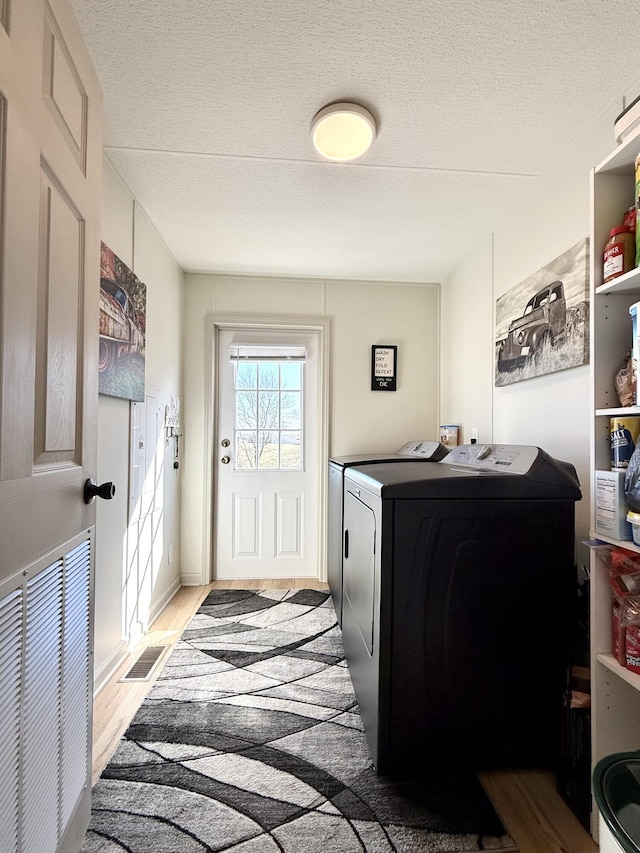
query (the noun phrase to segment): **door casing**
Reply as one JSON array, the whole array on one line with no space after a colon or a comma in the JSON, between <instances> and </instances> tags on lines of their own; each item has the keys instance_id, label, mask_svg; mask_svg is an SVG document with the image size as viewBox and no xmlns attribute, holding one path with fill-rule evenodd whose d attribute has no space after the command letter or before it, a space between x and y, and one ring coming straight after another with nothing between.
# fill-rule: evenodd
<instances>
[{"instance_id":1,"label":"door casing","mask_svg":"<svg viewBox=\"0 0 640 853\"><path fill-rule=\"evenodd\" d=\"M319 517L317 521L319 534L318 577L319 581L326 581L326 537L327 481L329 427L328 423L329 371L328 359L330 326L328 318L292 316L284 319L280 316L259 315L233 316L211 315L207 318L206 332L207 336L206 346L209 356L207 360L205 382L205 443L204 510L207 515L203 527L204 533L202 579L203 584L209 583L214 577L215 535L214 525L217 495L216 468L216 427L218 412L216 380L218 365L218 337L221 330L244 331L281 331L287 333L309 333L318 335L319 364L318 369L319 450L317 462L319 466L318 497Z\"/></svg>"}]
</instances>

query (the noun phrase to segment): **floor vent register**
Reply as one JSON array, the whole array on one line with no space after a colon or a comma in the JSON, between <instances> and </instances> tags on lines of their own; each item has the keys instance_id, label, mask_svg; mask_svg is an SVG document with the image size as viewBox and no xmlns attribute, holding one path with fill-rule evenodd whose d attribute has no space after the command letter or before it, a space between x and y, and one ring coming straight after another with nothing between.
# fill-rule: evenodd
<instances>
[{"instance_id":1,"label":"floor vent register","mask_svg":"<svg viewBox=\"0 0 640 853\"><path fill-rule=\"evenodd\" d=\"M150 680L163 654L168 647L164 645L158 646L149 646L142 651L138 658L131 667L119 680L120 682L145 681Z\"/></svg>"}]
</instances>

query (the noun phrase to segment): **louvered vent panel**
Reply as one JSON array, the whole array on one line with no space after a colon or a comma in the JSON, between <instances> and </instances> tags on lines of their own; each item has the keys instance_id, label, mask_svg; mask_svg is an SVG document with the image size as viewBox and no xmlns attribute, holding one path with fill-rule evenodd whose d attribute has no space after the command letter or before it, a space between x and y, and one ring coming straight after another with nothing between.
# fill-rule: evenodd
<instances>
[{"instance_id":1,"label":"louvered vent panel","mask_svg":"<svg viewBox=\"0 0 640 853\"><path fill-rule=\"evenodd\" d=\"M0 692L0 849L5 853L15 853L17 849L19 790L19 742L20 726L22 654L23 597L22 588L10 593L0 601L0 684L2 688Z\"/></svg>"},{"instance_id":2,"label":"louvered vent panel","mask_svg":"<svg viewBox=\"0 0 640 853\"><path fill-rule=\"evenodd\" d=\"M90 793L91 731L91 584L92 540L89 536L73 540L77 546L69 550L70 543L28 568L16 583L20 585L0 600L0 853L56 853L65 841L61 841L73 822L72 834L81 835L86 828Z\"/></svg>"},{"instance_id":3,"label":"louvered vent panel","mask_svg":"<svg viewBox=\"0 0 640 853\"><path fill-rule=\"evenodd\" d=\"M65 562L65 581L63 655L62 730L61 822L64 827L71 817L86 785L89 781L90 749L90 733L89 729L91 693L90 638L90 585L91 543L87 540L67 555Z\"/></svg>"},{"instance_id":4,"label":"louvered vent panel","mask_svg":"<svg viewBox=\"0 0 640 853\"><path fill-rule=\"evenodd\" d=\"M60 715L63 590L63 561L61 558L27 583L24 723L23 734L23 803L22 816L23 850L41 853L55 853L59 832L58 818L59 793L59 723Z\"/></svg>"}]
</instances>

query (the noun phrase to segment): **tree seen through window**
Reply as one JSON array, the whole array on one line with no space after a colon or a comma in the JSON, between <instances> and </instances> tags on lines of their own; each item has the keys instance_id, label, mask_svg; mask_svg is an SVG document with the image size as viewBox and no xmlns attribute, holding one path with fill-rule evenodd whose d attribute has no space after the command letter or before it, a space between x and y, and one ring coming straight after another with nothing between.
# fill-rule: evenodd
<instances>
[{"instance_id":1,"label":"tree seen through window","mask_svg":"<svg viewBox=\"0 0 640 853\"><path fill-rule=\"evenodd\" d=\"M302 469L302 415L303 363L299 361L266 361L243 359L236 362L235 377L235 463L237 469L265 469L298 470Z\"/></svg>"}]
</instances>

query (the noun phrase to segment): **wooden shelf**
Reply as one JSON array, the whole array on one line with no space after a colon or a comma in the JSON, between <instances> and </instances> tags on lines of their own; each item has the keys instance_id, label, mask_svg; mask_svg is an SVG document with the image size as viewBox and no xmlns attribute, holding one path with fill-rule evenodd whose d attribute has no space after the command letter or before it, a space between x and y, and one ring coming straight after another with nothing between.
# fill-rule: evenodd
<instances>
[{"instance_id":1,"label":"wooden shelf","mask_svg":"<svg viewBox=\"0 0 640 853\"><path fill-rule=\"evenodd\" d=\"M610 155L597 166L595 170L596 174L612 173L633 174L634 170L635 159L640 149L640 127L636 131L631 134L612 151Z\"/></svg>"},{"instance_id":2,"label":"wooden shelf","mask_svg":"<svg viewBox=\"0 0 640 853\"><path fill-rule=\"evenodd\" d=\"M628 272L596 287L595 291L596 295L611 294L620 294L637 293L640 301L640 268L636 267Z\"/></svg>"},{"instance_id":3,"label":"wooden shelf","mask_svg":"<svg viewBox=\"0 0 640 853\"><path fill-rule=\"evenodd\" d=\"M608 544L630 551L637 553L640 553L640 546L637 545L630 540L618 540L596 532L591 532L592 540L596 540L601 543Z\"/></svg>"},{"instance_id":4,"label":"wooden shelf","mask_svg":"<svg viewBox=\"0 0 640 853\"><path fill-rule=\"evenodd\" d=\"M618 417L640 416L640 406L635 406L608 408L602 408L595 411L595 416Z\"/></svg>"},{"instance_id":5,"label":"wooden shelf","mask_svg":"<svg viewBox=\"0 0 640 853\"><path fill-rule=\"evenodd\" d=\"M599 662L609 670L631 686L636 690L640 692L640 676L620 664L612 654L601 654L597 654L597 661Z\"/></svg>"}]
</instances>

